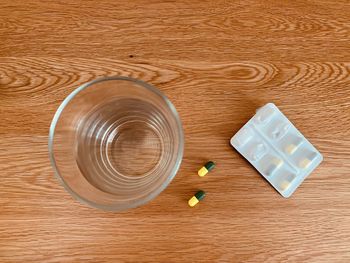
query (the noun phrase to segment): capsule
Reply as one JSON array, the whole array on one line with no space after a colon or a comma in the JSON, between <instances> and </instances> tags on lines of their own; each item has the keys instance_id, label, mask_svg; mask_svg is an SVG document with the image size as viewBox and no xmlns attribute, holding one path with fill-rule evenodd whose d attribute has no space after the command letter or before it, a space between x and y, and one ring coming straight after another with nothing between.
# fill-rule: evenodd
<instances>
[{"instance_id":1,"label":"capsule","mask_svg":"<svg viewBox=\"0 0 350 263\"><path fill-rule=\"evenodd\" d=\"M188 202L189 206L192 207L193 207L200 201L205 197L205 192L201 190L199 190Z\"/></svg>"},{"instance_id":2,"label":"capsule","mask_svg":"<svg viewBox=\"0 0 350 263\"><path fill-rule=\"evenodd\" d=\"M211 161L207 162L201 169L199 169L198 174L201 178L202 177L204 176L215 167L215 163Z\"/></svg>"}]
</instances>

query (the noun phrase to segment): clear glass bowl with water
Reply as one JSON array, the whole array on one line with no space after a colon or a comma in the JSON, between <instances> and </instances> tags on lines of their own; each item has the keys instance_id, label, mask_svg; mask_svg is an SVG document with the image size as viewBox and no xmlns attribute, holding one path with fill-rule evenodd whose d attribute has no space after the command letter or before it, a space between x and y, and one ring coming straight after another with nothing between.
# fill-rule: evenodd
<instances>
[{"instance_id":1,"label":"clear glass bowl with water","mask_svg":"<svg viewBox=\"0 0 350 263\"><path fill-rule=\"evenodd\" d=\"M184 146L183 130L179 116L173 104L156 88L142 81L126 77L110 77L96 80L83 85L72 92L63 102L58 109L52 121L49 136L49 152L52 165L56 175L68 192L82 202L104 210L121 211L144 204L158 195L171 182L179 168L182 158Z\"/></svg>"}]
</instances>

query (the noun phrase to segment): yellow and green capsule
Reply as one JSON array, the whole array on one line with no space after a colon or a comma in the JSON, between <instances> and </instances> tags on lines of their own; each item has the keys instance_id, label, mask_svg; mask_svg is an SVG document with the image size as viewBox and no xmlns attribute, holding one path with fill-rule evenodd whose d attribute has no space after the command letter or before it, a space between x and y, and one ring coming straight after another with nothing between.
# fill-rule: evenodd
<instances>
[{"instance_id":1,"label":"yellow and green capsule","mask_svg":"<svg viewBox=\"0 0 350 263\"><path fill-rule=\"evenodd\" d=\"M215 167L215 163L211 161L210 161L206 163L203 167L199 169L198 174L201 177L205 176L205 175Z\"/></svg>"},{"instance_id":2,"label":"yellow and green capsule","mask_svg":"<svg viewBox=\"0 0 350 263\"><path fill-rule=\"evenodd\" d=\"M201 190L199 190L188 202L189 206L192 207L193 207L200 201L205 197L205 192Z\"/></svg>"}]
</instances>

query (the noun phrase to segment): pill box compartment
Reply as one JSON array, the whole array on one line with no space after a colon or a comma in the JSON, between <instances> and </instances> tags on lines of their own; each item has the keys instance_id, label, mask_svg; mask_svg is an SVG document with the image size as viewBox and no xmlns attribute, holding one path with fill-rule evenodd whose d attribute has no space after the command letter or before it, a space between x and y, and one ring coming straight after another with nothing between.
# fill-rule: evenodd
<instances>
[{"instance_id":1,"label":"pill box compartment","mask_svg":"<svg viewBox=\"0 0 350 263\"><path fill-rule=\"evenodd\" d=\"M297 179L298 170L296 169L285 160L279 156L274 153L274 151L271 151L263 157L258 163L254 165L255 167L276 190L282 195L286 197L290 196L297 186L295 183Z\"/></svg>"},{"instance_id":2,"label":"pill box compartment","mask_svg":"<svg viewBox=\"0 0 350 263\"><path fill-rule=\"evenodd\" d=\"M293 170L289 169L286 166L279 170L278 170L270 180L271 183L279 193L285 197L288 197L294 192L298 185L297 181L300 180Z\"/></svg>"},{"instance_id":3,"label":"pill box compartment","mask_svg":"<svg viewBox=\"0 0 350 263\"><path fill-rule=\"evenodd\" d=\"M233 137L232 137L230 142L231 144L232 145L238 149L243 149L243 148L250 140L250 139L254 137L254 131L247 126L238 131L236 135Z\"/></svg>"},{"instance_id":4,"label":"pill box compartment","mask_svg":"<svg viewBox=\"0 0 350 263\"><path fill-rule=\"evenodd\" d=\"M257 125L267 125L275 115L275 109L269 105L265 105L265 106L258 109L256 114L252 119L254 124Z\"/></svg>"},{"instance_id":5,"label":"pill box compartment","mask_svg":"<svg viewBox=\"0 0 350 263\"><path fill-rule=\"evenodd\" d=\"M231 140L231 144L235 145L239 150L250 162L255 163L259 161L267 152L268 147L259 134L254 131L251 127L247 126L241 131L243 132L238 133L236 137Z\"/></svg>"},{"instance_id":6,"label":"pill box compartment","mask_svg":"<svg viewBox=\"0 0 350 263\"><path fill-rule=\"evenodd\" d=\"M310 146L306 145L302 147L291 157L291 159L294 165L298 167L298 169L307 171L308 170L313 169L320 163L320 159L317 153Z\"/></svg>"},{"instance_id":7,"label":"pill box compartment","mask_svg":"<svg viewBox=\"0 0 350 263\"><path fill-rule=\"evenodd\" d=\"M300 151L300 147L302 146L304 141L303 138L300 137L291 132L288 132L284 138L282 138L278 146L279 146L279 150L284 153L287 157L288 159L292 154L293 156L296 152Z\"/></svg>"}]
</instances>

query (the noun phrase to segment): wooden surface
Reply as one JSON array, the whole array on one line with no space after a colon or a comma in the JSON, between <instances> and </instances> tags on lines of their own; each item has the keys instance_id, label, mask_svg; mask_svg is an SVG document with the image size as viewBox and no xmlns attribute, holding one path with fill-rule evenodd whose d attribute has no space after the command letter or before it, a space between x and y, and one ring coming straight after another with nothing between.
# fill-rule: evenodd
<instances>
[{"instance_id":1,"label":"wooden surface","mask_svg":"<svg viewBox=\"0 0 350 263\"><path fill-rule=\"evenodd\" d=\"M0 262L350 262L350 1L146 1L36 1L0 0ZM81 84L100 76L133 76L155 85L169 97L178 109L183 122L186 140L184 159L179 173L167 189L157 198L145 206L123 213L102 212L82 205L73 199L55 179L49 163L47 145L49 125L57 107L68 94ZM290 199L283 199L228 143L230 138L254 113L256 108L268 102L274 102L324 156L324 162L302 185ZM207 191L207 198L192 210L187 205L187 200L197 188ZM195 171L208 159L218 162L216 169L204 178L199 178Z\"/></svg>"}]
</instances>

